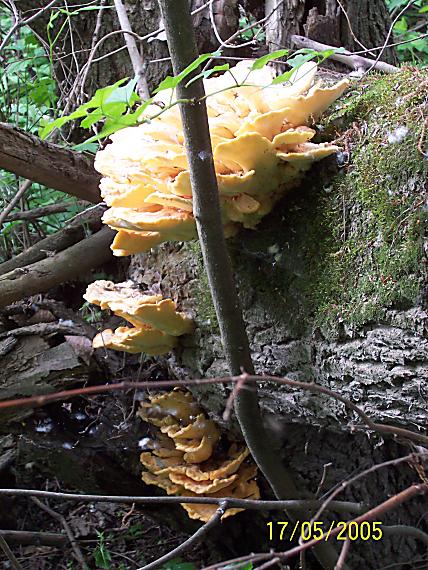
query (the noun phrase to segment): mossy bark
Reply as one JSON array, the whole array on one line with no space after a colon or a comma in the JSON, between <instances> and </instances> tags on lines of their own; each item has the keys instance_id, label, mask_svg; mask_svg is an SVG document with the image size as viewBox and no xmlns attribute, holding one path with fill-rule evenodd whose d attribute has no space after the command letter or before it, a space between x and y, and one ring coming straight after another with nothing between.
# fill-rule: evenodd
<instances>
[{"instance_id":1,"label":"mossy bark","mask_svg":"<svg viewBox=\"0 0 428 570\"><path fill-rule=\"evenodd\" d=\"M245 231L229 242L257 372L288 376L325 385L358 403L374 420L422 431L427 423L425 384L428 376L425 233L427 159L421 152L424 148L422 115L426 113L427 71L405 70L395 76L372 76L356 83L318 127L320 139L338 138L343 149L337 158L318 163L301 188L288 195L255 231ZM326 488L342 480L347 473L400 453L399 445L355 433L356 418L334 400L289 390L269 382L260 386L261 403L267 425L282 437L284 458L299 474L307 487L315 492L326 463L332 463ZM146 285L158 282L163 293L177 299L181 307L195 316L198 327L194 336L184 338L181 347L168 362L173 373L182 378L227 375L227 369L197 243L179 245L166 245L134 259L130 275ZM404 471L380 476L351 491L353 498L363 498L374 504L418 477ZM228 389L216 386L197 389L202 402L220 422ZM415 524L414 513L423 507L413 503L388 520ZM393 549L390 542L370 552L370 563L379 564ZM396 556L412 556L413 541L402 542ZM367 562L365 550L354 549Z\"/></svg>"}]
</instances>

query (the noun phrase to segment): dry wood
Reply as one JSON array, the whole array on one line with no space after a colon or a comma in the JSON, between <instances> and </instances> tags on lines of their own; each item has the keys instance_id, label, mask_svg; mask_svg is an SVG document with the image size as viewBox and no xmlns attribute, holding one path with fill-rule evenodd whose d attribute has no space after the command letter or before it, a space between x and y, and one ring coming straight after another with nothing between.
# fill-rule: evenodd
<instances>
[{"instance_id":1,"label":"dry wood","mask_svg":"<svg viewBox=\"0 0 428 570\"><path fill-rule=\"evenodd\" d=\"M58 213L65 212L76 204L73 202L59 202L61 203L52 204L45 206L28 210L21 211L9 214L4 221L8 222L22 220L26 221L33 220L43 217Z\"/></svg>"},{"instance_id":2,"label":"dry wood","mask_svg":"<svg viewBox=\"0 0 428 570\"><path fill-rule=\"evenodd\" d=\"M13 258L0 264L0 275L3 275L17 268L24 267L42 260L59 252L76 243L85 237L87 229L94 231L100 229L101 225L101 216L103 209L101 205L99 207L81 215L62 229L54 234L48 236Z\"/></svg>"},{"instance_id":3,"label":"dry wood","mask_svg":"<svg viewBox=\"0 0 428 570\"><path fill-rule=\"evenodd\" d=\"M0 123L0 167L17 175L46 186L94 203L101 201L98 185L100 177L94 169L92 160L84 155L48 142L5 123Z\"/></svg>"},{"instance_id":4,"label":"dry wood","mask_svg":"<svg viewBox=\"0 0 428 570\"><path fill-rule=\"evenodd\" d=\"M57 533L29 531L0 530L0 535L10 544L30 545L45 546L49 546L61 548L67 545L67 538L63 535Z\"/></svg>"},{"instance_id":5,"label":"dry wood","mask_svg":"<svg viewBox=\"0 0 428 570\"><path fill-rule=\"evenodd\" d=\"M102 264L112 258L112 254L109 248L114 232L108 228L104 228L95 234L57 254L23 268L19 268L0 277L0 309L14 302L38 293L46 291L66 281L83 276L86 272Z\"/></svg>"}]
</instances>

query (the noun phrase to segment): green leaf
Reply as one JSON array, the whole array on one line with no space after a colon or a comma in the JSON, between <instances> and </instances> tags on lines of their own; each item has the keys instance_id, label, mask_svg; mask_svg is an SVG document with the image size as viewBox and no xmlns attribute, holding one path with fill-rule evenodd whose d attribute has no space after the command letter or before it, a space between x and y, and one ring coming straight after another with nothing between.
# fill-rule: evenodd
<instances>
[{"instance_id":1,"label":"green leaf","mask_svg":"<svg viewBox=\"0 0 428 570\"><path fill-rule=\"evenodd\" d=\"M141 100L137 93L135 93L135 89L137 82L137 78L133 78L125 85L116 89L107 97L106 101L107 103L114 102L121 102L125 103L130 106L137 102Z\"/></svg>"},{"instance_id":2,"label":"green leaf","mask_svg":"<svg viewBox=\"0 0 428 570\"><path fill-rule=\"evenodd\" d=\"M290 50L286 49L281 49L265 55L255 60L251 68L251 71L257 70L262 68L269 62L288 55Z\"/></svg>"},{"instance_id":3,"label":"green leaf","mask_svg":"<svg viewBox=\"0 0 428 570\"><path fill-rule=\"evenodd\" d=\"M423 7L419 10L420 15L421 14L426 13L428 12L428 5L427 5Z\"/></svg>"},{"instance_id":4,"label":"green leaf","mask_svg":"<svg viewBox=\"0 0 428 570\"><path fill-rule=\"evenodd\" d=\"M195 81L201 77L205 79L209 78L211 75L217 72L223 71L227 71L230 69L230 65L226 63L226 64L214 66L214 67L204 71L198 74L194 77L187 83L186 82L186 87L187 87Z\"/></svg>"},{"instance_id":5,"label":"green leaf","mask_svg":"<svg viewBox=\"0 0 428 570\"><path fill-rule=\"evenodd\" d=\"M281 74L274 79L271 84L274 85L283 83L289 81L296 69L297 68L294 68L290 70Z\"/></svg>"},{"instance_id":6,"label":"green leaf","mask_svg":"<svg viewBox=\"0 0 428 570\"><path fill-rule=\"evenodd\" d=\"M195 70L203 63L209 59L217 57L221 55L221 51L219 49L218 51L201 55L191 63L182 71L178 75L174 76L168 76L162 81L154 92L157 93L169 89L173 89L186 77Z\"/></svg>"},{"instance_id":7,"label":"green leaf","mask_svg":"<svg viewBox=\"0 0 428 570\"><path fill-rule=\"evenodd\" d=\"M287 60L287 64L291 66L295 69L298 69L301 65L314 59L321 53L313 50L310 50L310 52L302 53L297 53L297 56L296 54L291 58Z\"/></svg>"}]
</instances>

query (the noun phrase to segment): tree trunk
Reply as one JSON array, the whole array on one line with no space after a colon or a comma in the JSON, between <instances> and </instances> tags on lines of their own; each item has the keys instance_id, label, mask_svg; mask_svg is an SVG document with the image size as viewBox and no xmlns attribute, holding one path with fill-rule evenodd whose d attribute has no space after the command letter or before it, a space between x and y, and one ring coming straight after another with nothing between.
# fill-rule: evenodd
<instances>
[{"instance_id":1,"label":"tree trunk","mask_svg":"<svg viewBox=\"0 0 428 570\"><path fill-rule=\"evenodd\" d=\"M425 72L405 72L382 78L374 77L354 86L353 93L338 103L338 110L322 124L330 138L340 125L348 151L339 155L340 167L332 160L318 163L303 186L288 197L253 231L245 231L229 242L257 372L315 382L329 388L360 406L375 421L422 432L426 429L426 396L424 389L428 376L427 260L424 251L424 195L428 166L417 146L423 129L418 118L424 102ZM271 383L261 383L260 399L267 426L282 439L284 459L301 478L303 488L315 492L329 463L326 487L330 488L355 471L408 451L375 434L369 439L361 433L361 421L336 400L290 389ZM227 368L197 244L188 243L178 248L168 244L133 259L130 276L144 286L158 285L165 297L178 298L180 308L194 314L198 327L195 335L184 339L181 348L168 363L172 372L180 378L227 376ZM407 469L382 472L350 491L353 498L375 504L405 487L409 480L418 481ZM356 557L350 567L381 567L386 560L403 560L412 555L413 541L402 538L398 543L384 542L382 548L351 548ZM194 389L203 404L221 422L228 391L215 385ZM413 502L385 520L389 524L398 520L412 524L425 512L422 503ZM409 129L404 139L397 143L392 135L402 123Z\"/></svg>"},{"instance_id":2,"label":"tree trunk","mask_svg":"<svg viewBox=\"0 0 428 570\"><path fill-rule=\"evenodd\" d=\"M316 41L338 47L344 47L351 51L358 51L383 45L391 23L384 0L342 0L339 4L338 0L266 0L265 7L266 15L270 15L266 30L266 39L270 51L292 46L291 35L302 35ZM382 60L391 63L396 62L392 48L383 52Z\"/></svg>"},{"instance_id":3,"label":"tree trunk","mask_svg":"<svg viewBox=\"0 0 428 570\"><path fill-rule=\"evenodd\" d=\"M55 48L55 54L59 56L69 55L59 61L55 67L67 91L76 78L77 72L87 61L92 46L110 33L121 29L114 7L109 6L98 16L98 11L84 11L72 17L73 33L72 37L65 34L59 38ZM114 33L96 49L95 59L109 55L105 58L92 63L88 80L82 88L88 95L92 94L96 89L113 83L124 77L132 77L134 74L128 53L126 49L113 53L125 44L122 33ZM169 56L164 34L138 44L146 64L146 77L150 90L154 89L171 70L170 62L163 60ZM132 30L141 37L157 30L161 24L160 12L157 0L127 0L125 4ZM213 5L214 16L218 32L222 38L227 39L238 29L238 11L237 0L214 0ZM193 22L200 53L210 52L218 48L219 44L211 25L208 6L193 16ZM38 34L47 41L46 19L40 18L35 21L33 25ZM33 0L20 0L19 7L22 11L35 9ZM200 9L204 4L204 0L191 0L192 11ZM87 5L86 0L77 0L73 4L73 11L77 11L78 7ZM57 32L63 21L61 17L58 21ZM46 5L49 0L44 0L39 5ZM99 33L96 34L98 17Z\"/></svg>"}]
</instances>

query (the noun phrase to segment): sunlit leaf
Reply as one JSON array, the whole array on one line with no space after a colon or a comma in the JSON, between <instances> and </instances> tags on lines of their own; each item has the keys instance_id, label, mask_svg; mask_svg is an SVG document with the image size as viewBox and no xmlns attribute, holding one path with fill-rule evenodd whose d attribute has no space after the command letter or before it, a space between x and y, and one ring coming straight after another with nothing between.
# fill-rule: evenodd
<instances>
[{"instance_id":1,"label":"sunlit leaf","mask_svg":"<svg viewBox=\"0 0 428 570\"><path fill-rule=\"evenodd\" d=\"M251 68L252 71L260 69L264 67L268 62L284 57L288 55L290 50L286 49L281 49L265 55L255 60Z\"/></svg>"}]
</instances>

